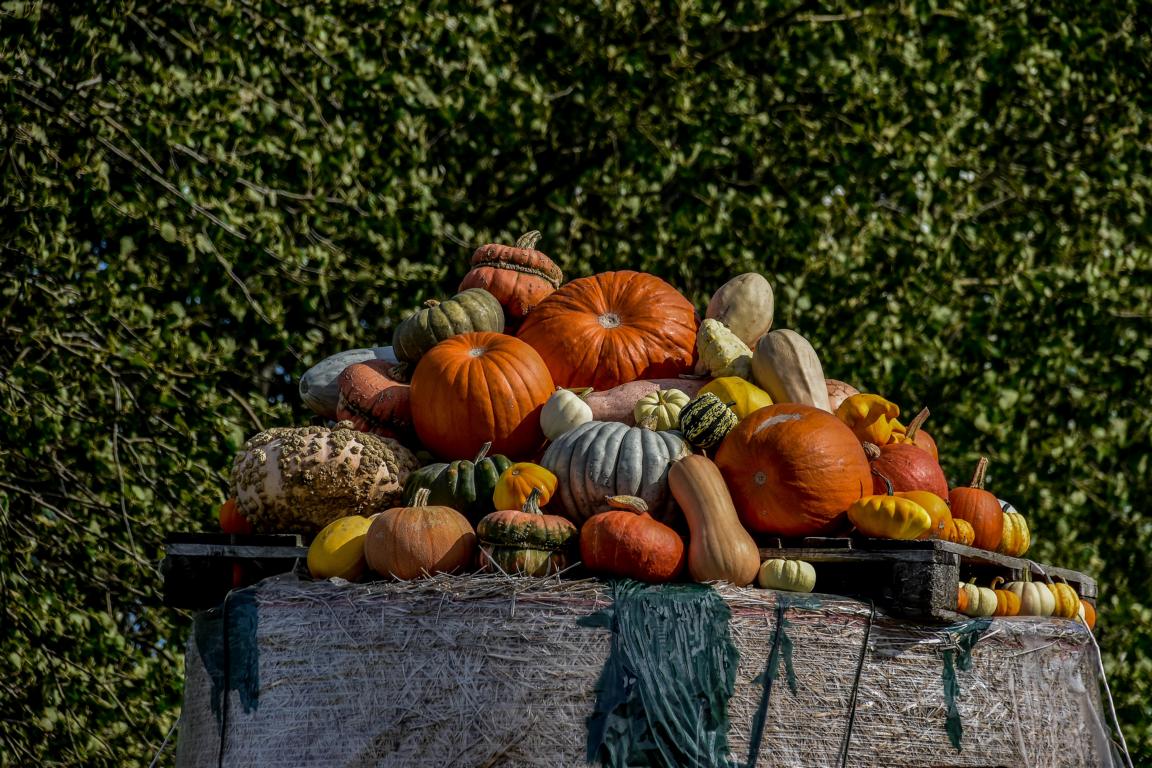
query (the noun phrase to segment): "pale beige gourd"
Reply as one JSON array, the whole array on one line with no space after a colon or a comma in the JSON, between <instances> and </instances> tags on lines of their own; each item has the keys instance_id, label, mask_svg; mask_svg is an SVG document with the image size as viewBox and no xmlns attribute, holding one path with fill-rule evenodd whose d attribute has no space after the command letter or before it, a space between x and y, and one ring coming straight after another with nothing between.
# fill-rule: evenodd
<instances>
[{"instance_id":1,"label":"pale beige gourd","mask_svg":"<svg viewBox=\"0 0 1152 768\"><path fill-rule=\"evenodd\" d=\"M997 607L998 603L995 593L992 589L977 586L972 582L966 583L960 582L959 587L964 590L968 598L968 605L964 613L972 617L992 617Z\"/></svg>"},{"instance_id":2,"label":"pale beige gourd","mask_svg":"<svg viewBox=\"0 0 1152 768\"><path fill-rule=\"evenodd\" d=\"M642 425L651 420L651 428L657 430L669 430L678 428L680 411L692 400L687 394L678 389L662 389L644 396L639 400L634 409L633 416L636 423Z\"/></svg>"},{"instance_id":3,"label":"pale beige gourd","mask_svg":"<svg viewBox=\"0 0 1152 768\"><path fill-rule=\"evenodd\" d=\"M705 319L698 330L696 343L698 355L697 373L718 377L735 376L746 379L751 378L751 365L752 349L732 331L716 319Z\"/></svg>"},{"instance_id":4,"label":"pale beige gourd","mask_svg":"<svg viewBox=\"0 0 1152 768\"><path fill-rule=\"evenodd\" d=\"M770 395L774 403L788 402L806 404L831 412L826 381L819 357L809 342L802 335L787 329L780 329L764 335L756 345L752 358L752 369L753 381Z\"/></svg>"},{"instance_id":5,"label":"pale beige gourd","mask_svg":"<svg viewBox=\"0 0 1152 768\"><path fill-rule=\"evenodd\" d=\"M671 493L683 512L689 528L688 569L694 581L727 581L739 586L746 586L756 579L760 566L759 550L751 535L743 528L720 470L709 458L697 453L676 461L669 470L668 479Z\"/></svg>"},{"instance_id":6,"label":"pale beige gourd","mask_svg":"<svg viewBox=\"0 0 1152 768\"><path fill-rule=\"evenodd\" d=\"M750 348L754 346L757 340L770 330L773 321L774 307L773 289L767 279L757 273L744 273L733 278L718 289L711 299L705 313L705 318L717 320L729 329Z\"/></svg>"},{"instance_id":7,"label":"pale beige gourd","mask_svg":"<svg viewBox=\"0 0 1152 768\"><path fill-rule=\"evenodd\" d=\"M558 388L545 403L541 410L540 419L541 428L546 437L551 440L557 439L564 433L594 419L592 409L580 394L569 389Z\"/></svg>"},{"instance_id":8,"label":"pale beige gourd","mask_svg":"<svg viewBox=\"0 0 1152 768\"><path fill-rule=\"evenodd\" d=\"M1056 606L1055 597L1045 584L1031 581L1016 581L1005 584L1005 588L1013 592L1020 598L1021 604L1019 615L1052 616Z\"/></svg>"},{"instance_id":9,"label":"pale beige gourd","mask_svg":"<svg viewBox=\"0 0 1152 768\"><path fill-rule=\"evenodd\" d=\"M816 575L815 568L807 561L779 558L773 558L764 561L760 566L757 583L761 588L799 592L812 592L816 582Z\"/></svg>"}]
</instances>

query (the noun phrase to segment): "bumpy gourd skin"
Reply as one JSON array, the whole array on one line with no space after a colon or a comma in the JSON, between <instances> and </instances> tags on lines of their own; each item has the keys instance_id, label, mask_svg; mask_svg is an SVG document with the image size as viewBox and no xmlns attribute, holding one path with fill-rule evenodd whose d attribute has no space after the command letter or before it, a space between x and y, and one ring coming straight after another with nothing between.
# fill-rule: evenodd
<instances>
[{"instance_id":1,"label":"bumpy gourd skin","mask_svg":"<svg viewBox=\"0 0 1152 768\"><path fill-rule=\"evenodd\" d=\"M238 510L259 533L289 533L315 534L330 522L347 515L370 515L398 505L407 475L419 466L415 456L397 441L352 430L349 422L340 422L336 427L274 428L257 434L246 443L234 461L231 482Z\"/></svg>"}]
</instances>

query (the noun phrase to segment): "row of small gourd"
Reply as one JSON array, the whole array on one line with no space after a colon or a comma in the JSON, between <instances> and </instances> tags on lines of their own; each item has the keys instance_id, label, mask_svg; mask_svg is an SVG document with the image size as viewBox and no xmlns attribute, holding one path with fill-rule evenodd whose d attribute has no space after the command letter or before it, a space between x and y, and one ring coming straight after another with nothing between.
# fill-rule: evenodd
<instances>
[{"instance_id":1,"label":"row of small gourd","mask_svg":"<svg viewBox=\"0 0 1152 768\"><path fill-rule=\"evenodd\" d=\"M391 346L341 351L313 366L301 379L301 397L327 424L266 430L248 441L232 467L232 496L221 517L225 529L316 534L309 560L315 576L360 577L367 569L396 579L467 568L540 575L564 572L577 553L588 572L659 582L679 578L811 590L815 575L809 563L762 561L753 533L789 537L844 534L901 539L938 538L1019 556L1030 546L1025 518L982 487L987 461L981 458L970 486L948 489L934 439L923 428L926 408L905 426L895 403L825 377L819 357L807 339L790 329L771 329L775 302L769 281L754 272L736 276L714 293L702 321L690 302L658 276L624 270L564 281L560 269L535 247L539 233L529 233L514 246L486 245L477 250L457 296L428 303L396 326Z\"/></svg>"}]
</instances>

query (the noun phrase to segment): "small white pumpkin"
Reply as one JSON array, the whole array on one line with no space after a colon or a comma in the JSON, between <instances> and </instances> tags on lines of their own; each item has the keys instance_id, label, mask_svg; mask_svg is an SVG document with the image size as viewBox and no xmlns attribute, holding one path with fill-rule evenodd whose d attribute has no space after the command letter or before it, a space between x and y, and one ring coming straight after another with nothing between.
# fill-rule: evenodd
<instances>
[{"instance_id":1,"label":"small white pumpkin","mask_svg":"<svg viewBox=\"0 0 1152 768\"><path fill-rule=\"evenodd\" d=\"M995 593L992 589L977 586L973 583L960 582L959 587L964 590L968 598L968 605L963 614L973 617L991 617L996 610L998 603Z\"/></svg>"},{"instance_id":2,"label":"small white pumpkin","mask_svg":"<svg viewBox=\"0 0 1152 768\"><path fill-rule=\"evenodd\" d=\"M675 389L663 389L640 398L635 407L633 415L637 424L642 426L647 425L658 431L676 429L679 425L679 418L681 410L689 403L691 398L681 390Z\"/></svg>"},{"instance_id":3,"label":"small white pumpkin","mask_svg":"<svg viewBox=\"0 0 1152 768\"><path fill-rule=\"evenodd\" d=\"M593 420L592 409L579 394L569 389L559 388L549 398L542 408L540 418L541 429L549 440L553 440L580 425Z\"/></svg>"}]
</instances>

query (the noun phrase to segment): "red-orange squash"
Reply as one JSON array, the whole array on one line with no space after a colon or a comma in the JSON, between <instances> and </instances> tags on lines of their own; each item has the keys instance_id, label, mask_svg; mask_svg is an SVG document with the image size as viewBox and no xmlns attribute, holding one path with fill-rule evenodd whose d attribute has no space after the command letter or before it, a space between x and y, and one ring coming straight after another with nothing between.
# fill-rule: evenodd
<instances>
[{"instance_id":1,"label":"red-orange squash","mask_svg":"<svg viewBox=\"0 0 1152 768\"><path fill-rule=\"evenodd\" d=\"M910 443L891 443L881 446L866 442L864 447L873 468L880 475L873 478L874 493L881 494L886 491L886 487L880 476L888 478L895 491L926 491L945 499L949 498L949 490L946 478L938 462L926 451Z\"/></svg>"},{"instance_id":2,"label":"red-orange squash","mask_svg":"<svg viewBox=\"0 0 1152 768\"><path fill-rule=\"evenodd\" d=\"M546 254L534 248L542 235L539 231L532 231L520 237L514 246L499 244L486 244L476 250L471 259L471 269L465 276L459 287L461 292L469 288L483 288L493 295L503 307L510 322L515 323L524 317L563 283L563 272Z\"/></svg>"},{"instance_id":3,"label":"red-orange squash","mask_svg":"<svg viewBox=\"0 0 1152 768\"><path fill-rule=\"evenodd\" d=\"M236 497L229 497L220 507L218 511L218 520L223 533L244 535L253 533L253 527L250 521L240 513L237 507L237 501Z\"/></svg>"},{"instance_id":4,"label":"red-orange squash","mask_svg":"<svg viewBox=\"0 0 1152 768\"><path fill-rule=\"evenodd\" d=\"M743 524L752 531L790 536L815 535L833 530L843 521L850 506L863 496L872 493L872 478L868 460L860 443L850 428L826 410L797 403L780 403L757 410L743 420L727 435L714 458L723 475Z\"/></svg>"},{"instance_id":5,"label":"red-orange squash","mask_svg":"<svg viewBox=\"0 0 1152 768\"><path fill-rule=\"evenodd\" d=\"M594 573L634 579L651 583L661 583L671 581L683 571L686 564L686 549L683 541L675 530L651 517L645 502L637 497L619 496L607 499L611 510L593 515L580 527L579 542L582 559L586 567Z\"/></svg>"},{"instance_id":6,"label":"red-orange squash","mask_svg":"<svg viewBox=\"0 0 1152 768\"><path fill-rule=\"evenodd\" d=\"M337 377L339 393L336 415L338 421L351 420L354 429L386 437L405 438L412 434L412 414L409 385L401 372L401 364L385 360L372 360L349 365Z\"/></svg>"},{"instance_id":7,"label":"red-orange squash","mask_svg":"<svg viewBox=\"0 0 1152 768\"><path fill-rule=\"evenodd\" d=\"M972 546L992 551L996 551L1002 539L1004 523L1004 514L998 498L993 494L983 489L984 479L988 463L987 457L981 457L969 487L958 487L951 490L950 497L951 512L954 519L967 521L973 527L974 535Z\"/></svg>"},{"instance_id":8,"label":"red-orange squash","mask_svg":"<svg viewBox=\"0 0 1152 768\"><path fill-rule=\"evenodd\" d=\"M555 388L545 363L530 346L515 337L491 332L473 332L452 337L437 344L421 358L412 377L411 392L413 421L418 437L427 449L439 458L452 459L471 457L487 442L491 441L491 452L519 459L530 458L542 445L545 439L540 426L540 412Z\"/></svg>"},{"instance_id":9,"label":"red-orange squash","mask_svg":"<svg viewBox=\"0 0 1152 768\"><path fill-rule=\"evenodd\" d=\"M694 362L698 318L692 304L666 281L652 275L631 270L603 273L571 281L544 299L527 317L517 333L518 337L535 349L544 360L556 384L563 387L592 387L597 390L605 390L638 379L673 377L691 371Z\"/></svg>"}]
</instances>

